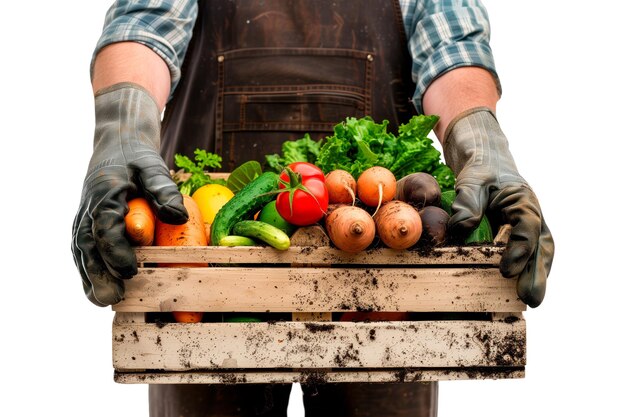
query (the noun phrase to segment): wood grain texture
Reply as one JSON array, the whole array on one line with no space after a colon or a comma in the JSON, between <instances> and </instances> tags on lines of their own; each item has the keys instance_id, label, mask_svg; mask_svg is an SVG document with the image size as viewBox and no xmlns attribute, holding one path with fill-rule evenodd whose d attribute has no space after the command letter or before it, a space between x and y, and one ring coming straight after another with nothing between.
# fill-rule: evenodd
<instances>
[{"instance_id":1,"label":"wood grain texture","mask_svg":"<svg viewBox=\"0 0 626 417\"><path fill-rule=\"evenodd\" d=\"M355 311L454 311L499 312L523 311L527 307L517 298L515 281L502 278L497 269L466 268L251 268L218 267L214 268L140 268L138 274L126 283L126 293L123 301L112 307L115 311L138 312L164 312L176 310L200 311L311 312Z\"/></svg>"},{"instance_id":2,"label":"wood grain texture","mask_svg":"<svg viewBox=\"0 0 626 417\"><path fill-rule=\"evenodd\" d=\"M495 267L499 265L503 246L466 246L433 248L426 251L399 251L386 248L380 248L364 251L358 254L350 254L340 250L326 246L293 246L286 250L279 250L269 247L256 246L252 247L223 247L207 246L185 247L136 247L136 254L139 263L184 262L205 262L215 264L229 263L234 264L273 264L312 263L362 265L425 265L488 266Z\"/></svg>"},{"instance_id":3,"label":"wood grain texture","mask_svg":"<svg viewBox=\"0 0 626 417\"><path fill-rule=\"evenodd\" d=\"M113 365L119 371L162 369L173 371L186 371L208 369L319 368L395 368L524 367L526 360L525 321L517 319L513 321L444 320L440 321L389 322L334 322L330 323L292 322L257 323L203 323L187 324L175 323L160 325L147 323L130 325L122 323L113 326Z\"/></svg>"}]
</instances>

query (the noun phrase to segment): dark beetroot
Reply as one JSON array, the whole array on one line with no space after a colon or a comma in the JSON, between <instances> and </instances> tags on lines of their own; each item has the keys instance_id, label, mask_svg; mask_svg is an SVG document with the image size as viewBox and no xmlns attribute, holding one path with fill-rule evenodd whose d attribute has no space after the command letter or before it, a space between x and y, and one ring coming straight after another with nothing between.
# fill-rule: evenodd
<instances>
[{"instance_id":1,"label":"dark beetroot","mask_svg":"<svg viewBox=\"0 0 626 417\"><path fill-rule=\"evenodd\" d=\"M407 175L399 180L396 185L396 199L406 202L418 209L428 206L435 206L439 207L441 204L441 190L439 184L433 176L427 173L422 172L418 172Z\"/></svg>"},{"instance_id":2,"label":"dark beetroot","mask_svg":"<svg viewBox=\"0 0 626 417\"><path fill-rule=\"evenodd\" d=\"M419 214L422 221L423 231L421 238L422 241L434 246L439 246L445 244L447 233L447 228L449 217L448 213L442 208L434 206L426 206L419 210Z\"/></svg>"}]
</instances>

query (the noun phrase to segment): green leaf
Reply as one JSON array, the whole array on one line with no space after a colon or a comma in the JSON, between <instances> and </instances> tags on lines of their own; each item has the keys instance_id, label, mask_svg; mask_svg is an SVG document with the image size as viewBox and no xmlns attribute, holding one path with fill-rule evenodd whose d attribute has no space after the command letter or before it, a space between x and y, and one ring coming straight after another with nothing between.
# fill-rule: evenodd
<instances>
[{"instance_id":1,"label":"green leaf","mask_svg":"<svg viewBox=\"0 0 626 417\"><path fill-rule=\"evenodd\" d=\"M283 167L295 162L307 162L314 163L318 156L321 146L321 140L317 141L312 140L309 134L307 132L302 139L291 141L285 141L281 146L282 155L277 154L267 155L265 157L267 166L270 170L278 173L281 172Z\"/></svg>"},{"instance_id":2,"label":"green leaf","mask_svg":"<svg viewBox=\"0 0 626 417\"><path fill-rule=\"evenodd\" d=\"M192 161L189 157L179 154L175 154L174 159L176 165L187 173L191 174L187 180L177 185L182 194L192 195L198 188L204 185L214 183L225 185L226 181L219 179L213 179L204 171L208 168L221 168L221 156L197 148L194 152L196 162Z\"/></svg>"},{"instance_id":3,"label":"green leaf","mask_svg":"<svg viewBox=\"0 0 626 417\"><path fill-rule=\"evenodd\" d=\"M277 173L281 172L282 169L284 165L283 163L283 159L280 155L276 154L270 154L272 155L267 155L265 156L266 160L266 163L269 170Z\"/></svg>"},{"instance_id":4,"label":"green leaf","mask_svg":"<svg viewBox=\"0 0 626 417\"><path fill-rule=\"evenodd\" d=\"M408 122L399 126L398 130L399 134L398 134L400 141L404 136L409 137L418 138L427 137L430 132L435 126L439 120L439 116L433 115L418 115L412 117Z\"/></svg>"},{"instance_id":5,"label":"green leaf","mask_svg":"<svg viewBox=\"0 0 626 417\"><path fill-rule=\"evenodd\" d=\"M442 191L453 190L456 180L454 173L448 165L441 163L439 163L437 167L431 173L438 183Z\"/></svg>"},{"instance_id":6,"label":"green leaf","mask_svg":"<svg viewBox=\"0 0 626 417\"><path fill-rule=\"evenodd\" d=\"M351 170L352 158L348 156L351 146L349 140L341 138L342 136L337 135L337 127L335 128L336 134L333 136L327 138L325 143L323 144L318 157L315 163L325 174L335 169L344 169L350 172Z\"/></svg>"},{"instance_id":7,"label":"green leaf","mask_svg":"<svg viewBox=\"0 0 626 417\"><path fill-rule=\"evenodd\" d=\"M447 215L452 215L452 212L451 207L453 202L456 197L456 193L453 188L450 190L442 191L441 196L441 207L449 214Z\"/></svg>"},{"instance_id":8,"label":"green leaf","mask_svg":"<svg viewBox=\"0 0 626 417\"><path fill-rule=\"evenodd\" d=\"M493 241L493 233L489 222L486 216L483 216L477 228L475 228L465 240L465 244L474 244L489 243Z\"/></svg>"},{"instance_id":9,"label":"green leaf","mask_svg":"<svg viewBox=\"0 0 626 417\"><path fill-rule=\"evenodd\" d=\"M294 162L314 162L317 158L321 145L320 141L313 141L307 132L304 137L295 141L287 141L283 144L282 149L284 156L284 160L283 165L288 165Z\"/></svg>"},{"instance_id":10,"label":"green leaf","mask_svg":"<svg viewBox=\"0 0 626 417\"><path fill-rule=\"evenodd\" d=\"M250 160L240 165L231 172L226 183L227 187L236 194L246 185L256 178L261 175L262 171L261 165L258 161Z\"/></svg>"},{"instance_id":11,"label":"green leaf","mask_svg":"<svg viewBox=\"0 0 626 417\"><path fill-rule=\"evenodd\" d=\"M390 169L397 179L409 174L417 172L425 172L430 173L439 160L440 152L432 147L416 147L405 152L394 162Z\"/></svg>"}]
</instances>

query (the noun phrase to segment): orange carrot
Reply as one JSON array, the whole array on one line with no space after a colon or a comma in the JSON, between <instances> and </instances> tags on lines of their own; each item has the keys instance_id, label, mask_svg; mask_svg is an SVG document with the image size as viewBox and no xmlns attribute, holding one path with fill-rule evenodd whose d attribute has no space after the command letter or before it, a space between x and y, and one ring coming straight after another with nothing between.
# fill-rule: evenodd
<instances>
[{"instance_id":1,"label":"orange carrot","mask_svg":"<svg viewBox=\"0 0 626 417\"><path fill-rule=\"evenodd\" d=\"M179 225L174 225L165 223L157 219L156 223L155 244L158 246L207 246L208 244L205 227L202 214L196 202L188 195L183 194L183 202L189 215L189 219L186 223ZM173 311L174 317L177 322L197 322L201 320L203 313L199 312L183 312ZM205 267L209 264L189 263L159 263L159 266L170 267Z\"/></svg>"},{"instance_id":2,"label":"orange carrot","mask_svg":"<svg viewBox=\"0 0 626 417\"><path fill-rule=\"evenodd\" d=\"M156 223L155 244L158 246L208 246L203 218L197 203L189 195L183 195L183 202L189 214L189 218L186 223L179 225L169 224L157 219Z\"/></svg>"},{"instance_id":3,"label":"orange carrot","mask_svg":"<svg viewBox=\"0 0 626 417\"><path fill-rule=\"evenodd\" d=\"M125 215L126 235L133 245L148 246L153 245L155 232L155 222L156 218L154 213L147 200L138 196L128 201L129 212Z\"/></svg>"},{"instance_id":4,"label":"orange carrot","mask_svg":"<svg viewBox=\"0 0 626 417\"><path fill-rule=\"evenodd\" d=\"M376 207L375 214L383 203L387 202L395 198L396 190L396 181L395 177L391 171L381 166L374 166L366 170L358 177L357 184L357 194L360 200L366 205L370 207Z\"/></svg>"}]
</instances>

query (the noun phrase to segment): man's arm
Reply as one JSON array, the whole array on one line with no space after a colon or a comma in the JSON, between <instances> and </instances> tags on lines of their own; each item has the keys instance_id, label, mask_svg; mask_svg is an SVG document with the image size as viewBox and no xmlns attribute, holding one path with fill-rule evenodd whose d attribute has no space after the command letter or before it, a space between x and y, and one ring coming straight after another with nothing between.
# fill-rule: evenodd
<instances>
[{"instance_id":1,"label":"man's arm","mask_svg":"<svg viewBox=\"0 0 626 417\"><path fill-rule=\"evenodd\" d=\"M453 233L467 233L478 225L481 218L487 214L494 225L503 224L512 224L511 237L502 256L500 270L503 276L517 279L517 291L521 300L532 307L537 307L543 300L554 254L554 241L542 213L537 197L518 171L508 146L508 142L495 117L495 107L500 95L492 74L478 67L461 67L445 73L433 81L426 91L422 101L426 114L437 114L442 118L434 130L443 147L445 160L457 177L455 189L457 196L452 206L453 214L448 225Z\"/></svg>"},{"instance_id":2,"label":"man's arm","mask_svg":"<svg viewBox=\"0 0 626 417\"><path fill-rule=\"evenodd\" d=\"M435 79L427 89L423 97L424 114L437 114L440 119L434 130L439 140L443 144L446 130L451 121L458 115L467 110L478 107L488 107L495 115L496 105L500 95L493 77L489 71L479 67L461 67L452 70Z\"/></svg>"},{"instance_id":3,"label":"man's arm","mask_svg":"<svg viewBox=\"0 0 626 417\"><path fill-rule=\"evenodd\" d=\"M112 305L120 301L124 294L124 280L137 273L137 263L134 252L125 237L124 217L127 210L127 200L135 196L143 196L149 200L158 217L165 222L178 224L186 222L187 214L181 195L173 181L167 167L159 154L161 114L170 95L180 78L180 69L197 13L196 0L125 1L117 0L109 10L105 19L105 25L93 55L91 71L95 110L94 149L86 174L79 206L73 226L72 251L88 299L98 306Z\"/></svg>"},{"instance_id":4,"label":"man's arm","mask_svg":"<svg viewBox=\"0 0 626 417\"><path fill-rule=\"evenodd\" d=\"M163 110L169 96L171 80L168 67L162 58L145 45L135 42L119 42L107 46L100 50L95 59L92 78L92 85L94 94L103 89L122 82L130 82L140 85L149 92L158 104L159 111Z\"/></svg>"}]
</instances>

